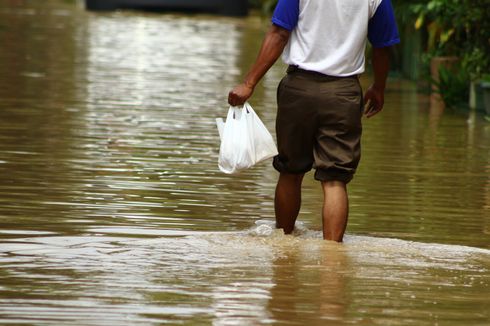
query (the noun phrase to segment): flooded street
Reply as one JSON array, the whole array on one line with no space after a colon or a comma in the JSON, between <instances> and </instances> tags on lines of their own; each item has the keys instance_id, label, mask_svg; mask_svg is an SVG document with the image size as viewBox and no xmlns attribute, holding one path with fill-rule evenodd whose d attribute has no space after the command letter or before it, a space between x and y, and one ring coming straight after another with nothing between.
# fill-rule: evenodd
<instances>
[{"instance_id":1,"label":"flooded street","mask_svg":"<svg viewBox=\"0 0 490 326\"><path fill-rule=\"evenodd\" d=\"M268 21L255 15L245 19L134 12L89 13L67 1L7 1L0 2L0 257L0 324L27 325L374 325L489 325L490 321L490 126L479 113L461 110L438 112L412 82L393 79L388 87L384 112L364 122L363 155L357 176L349 187L351 214L344 245L321 241L321 189L311 173L305 177L300 224L292 237L273 229L273 197L277 174L268 161L235 177L223 174L217 168L219 138L214 119L227 115L227 92L242 77L255 57ZM276 87L286 68L278 62L258 87L251 103L271 132L274 128ZM363 76L363 86L369 85L369 76Z\"/></svg>"}]
</instances>

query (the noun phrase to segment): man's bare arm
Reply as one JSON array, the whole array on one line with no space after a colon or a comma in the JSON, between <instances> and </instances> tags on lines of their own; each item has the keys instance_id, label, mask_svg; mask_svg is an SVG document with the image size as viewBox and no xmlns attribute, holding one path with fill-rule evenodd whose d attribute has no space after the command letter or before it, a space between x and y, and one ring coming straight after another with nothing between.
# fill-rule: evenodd
<instances>
[{"instance_id":1,"label":"man's bare arm","mask_svg":"<svg viewBox=\"0 0 490 326\"><path fill-rule=\"evenodd\" d=\"M243 83L237 86L229 92L228 103L233 106L237 106L241 105L247 101L253 93L255 87L260 80L277 60L282 53L290 37L290 31L276 25L272 25L268 31L265 37L257 58L255 62L246 76Z\"/></svg>"},{"instance_id":2,"label":"man's bare arm","mask_svg":"<svg viewBox=\"0 0 490 326\"><path fill-rule=\"evenodd\" d=\"M369 118L380 112L383 108L384 104L384 93L386 85L386 82L389 70L390 47L385 47L381 48L373 48L372 62L374 75L374 82L367 90L364 98L366 105L365 115Z\"/></svg>"}]
</instances>

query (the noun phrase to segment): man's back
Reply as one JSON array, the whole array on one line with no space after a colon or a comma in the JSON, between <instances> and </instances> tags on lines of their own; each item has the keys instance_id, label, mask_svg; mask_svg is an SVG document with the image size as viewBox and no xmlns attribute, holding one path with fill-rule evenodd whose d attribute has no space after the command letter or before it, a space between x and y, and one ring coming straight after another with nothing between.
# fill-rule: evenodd
<instances>
[{"instance_id":1,"label":"man's back","mask_svg":"<svg viewBox=\"0 0 490 326\"><path fill-rule=\"evenodd\" d=\"M274 23L291 31L291 38L284 52L283 59L287 64L299 66L303 69L320 72L332 76L348 76L360 74L364 71L364 52L368 34L378 34L371 30L371 19L380 21L384 23L389 22L396 28L394 17L385 17L392 12L389 0L287 0L279 2L273 17Z\"/></svg>"}]
</instances>

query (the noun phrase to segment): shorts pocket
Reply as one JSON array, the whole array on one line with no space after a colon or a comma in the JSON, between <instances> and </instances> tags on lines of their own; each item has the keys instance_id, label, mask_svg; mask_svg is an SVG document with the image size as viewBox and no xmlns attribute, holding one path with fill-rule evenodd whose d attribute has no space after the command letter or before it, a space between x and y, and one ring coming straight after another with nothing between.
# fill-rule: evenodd
<instances>
[{"instance_id":1,"label":"shorts pocket","mask_svg":"<svg viewBox=\"0 0 490 326\"><path fill-rule=\"evenodd\" d=\"M282 88L293 92L307 93L309 90L308 88L312 86L308 82L308 80L300 77L302 76L297 76L293 74L289 74L284 78L282 79L281 84Z\"/></svg>"},{"instance_id":2,"label":"shorts pocket","mask_svg":"<svg viewBox=\"0 0 490 326\"><path fill-rule=\"evenodd\" d=\"M282 85L285 90L288 90L294 92L306 93L308 91L304 88L298 87L294 85L282 84L284 85Z\"/></svg>"},{"instance_id":3,"label":"shorts pocket","mask_svg":"<svg viewBox=\"0 0 490 326\"><path fill-rule=\"evenodd\" d=\"M337 96L341 96L341 97L345 96L346 97L357 97L361 94L359 92L355 91L350 91L346 92L338 92L334 94Z\"/></svg>"},{"instance_id":4,"label":"shorts pocket","mask_svg":"<svg viewBox=\"0 0 490 326\"><path fill-rule=\"evenodd\" d=\"M357 103L355 104L362 103L362 93L358 92L341 92L339 93L335 93L335 95L338 101L344 102Z\"/></svg>"}]
</instances>

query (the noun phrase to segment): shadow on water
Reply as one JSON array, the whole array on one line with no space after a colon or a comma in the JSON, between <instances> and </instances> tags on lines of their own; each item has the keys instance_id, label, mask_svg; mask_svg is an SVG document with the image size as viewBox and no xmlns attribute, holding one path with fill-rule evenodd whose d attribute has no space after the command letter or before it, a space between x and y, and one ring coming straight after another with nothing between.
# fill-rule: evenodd
<instances>
[{"instance_id":1,"label":"shadow on water","mask_svg":"<svg viewBox=\"0 0 490 326\"><path fill-rule=\"evenodd\" d=\"M321 190L309 175L305 178L301 221L294 236L286 236L272 227L273 211L272 199L277 175L270 164L262 164L237 176L222 175L217 168L218 140L214 119L226 113L226 91L242 77L255 56L268 22L258 17L236 19L206 16L165 15L135 12L89 13L67 3L55 1L43 2L8 1L0 3L0 38L9 49L0 53L0 319L3 323L118 325L177 323L226 325L235 324L308 324L313 325L374 324L433 325L487 324L490 318L488 311L490 228L490 126L477 113L441 112L431 106L428 97L417 93L414 84L401 80L390 81L384 113L364 123L363 162L350 188L351 216L345 244L337 245L320 240ZM276 86L284 73L284 66L277 63L257 88L252 104L270 130L274 130Z\"/></svg>"}]
</instances>

